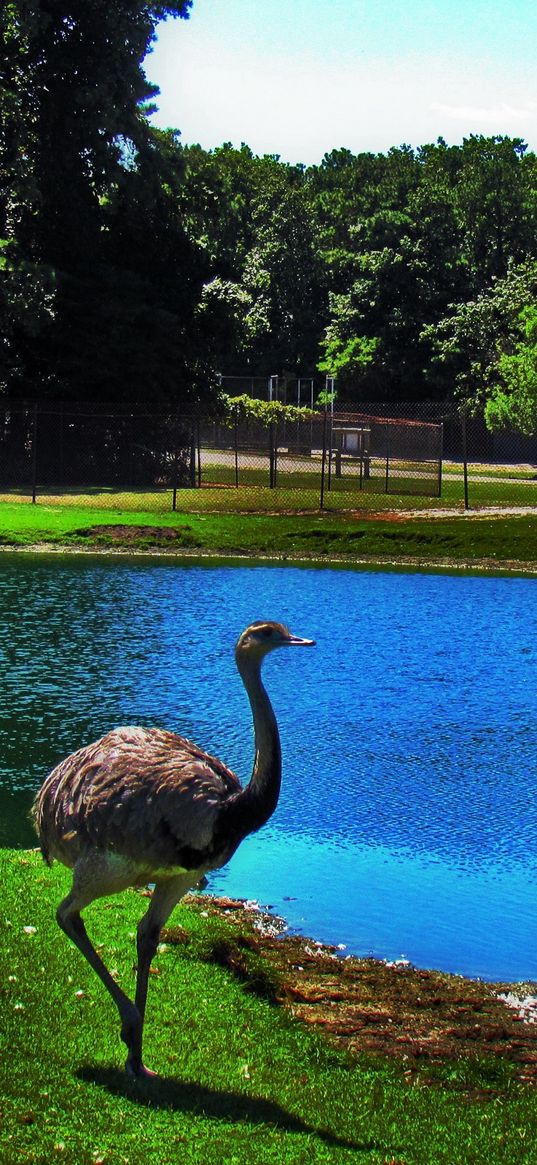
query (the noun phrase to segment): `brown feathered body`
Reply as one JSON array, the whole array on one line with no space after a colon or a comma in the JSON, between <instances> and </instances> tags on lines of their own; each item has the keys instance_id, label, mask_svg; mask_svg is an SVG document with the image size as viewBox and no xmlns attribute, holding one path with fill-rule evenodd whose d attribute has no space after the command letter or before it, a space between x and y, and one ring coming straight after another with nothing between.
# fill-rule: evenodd
<instances>
[{"instance_id":1,"label":"brown feathered body","mask_svg":"<svg viewBox=\"0 0 537 1165\"><path fill-rule=\"evenodd\" d=\"M239 843L245 826L242 813L232 813L242 788L237 776L223 763L180 735L156 728L126 727L115 729L62 761L46 779L34 803L34 819L46 861L56 858L72 868L83 853L91 849L122 857L140 869L137 881L146 882L160 875L196 870L202 873L227 862Z\"/></svg>"}]
</instances>

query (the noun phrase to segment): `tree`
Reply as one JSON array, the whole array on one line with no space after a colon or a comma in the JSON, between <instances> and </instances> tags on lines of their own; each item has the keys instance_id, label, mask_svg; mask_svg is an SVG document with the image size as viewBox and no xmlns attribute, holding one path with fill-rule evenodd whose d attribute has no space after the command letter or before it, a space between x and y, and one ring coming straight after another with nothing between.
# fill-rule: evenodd
<instances>
[{"instance_id":1,"label":"tree","mask_svg":"<svg viewBox=\"0 0 537 1165\"><path fill-rule=\"evenodd\" d=\"M442 270L435 247L431 246L426 223L421 223L409 213L391 211L375 215L375 222L366 224L380 234L381 221L388 243L381 248L365 251L359 256L357 273L348 292L330 295L331 319L321 345L323 353L319 368L336 374L347 395L359 394L362 399L381 397L414 399L424 393L426 353L420 342L424 321L435 319L441 306L446 308L451 279Z\"/></svg>"},{"instance_id":2,"label":"tree","mask_svg":"<svg viewBox=\"0 0 537 1165\"><path fill-rule=\"evenodd\" d=\"M497 367L499 383L492 385L485 407L485 419L488 427L492 430L510 427L529 437L537 434L537 308L534 304L523 309L518 317L522 338L516 343L513 353L502 352L499 357Z\"/></svg>"},{"instance_id":3,"label":"tree","mask_svg":"<svg viewBox=\"0 0 537 1165\"><path fill-rule=\"evenodd\" d=\"M527 254L535 254L536 212L534 160L526 155L527 147L522 139L494 136L472 135L464 140L460 152L460 170L457 183L457 200L464 232L464 245L473 294L484 288L492 278L505 276L509 260L519 264Z\"/></svg>"},{"instance_id":4,"label":"tree","mask_svg":"<svg viewBox=\"0 0 537 1165\"><path fill-rule=\"evenodd\" d=\"M358 219L349 229L346 255L332 253L327 257L333 274L337 270L338 279L332 278L330 296L331 320L321 343L322 357L319 369L336 373L341 387L348 396L416 398L424 393L427 352L419 340L425 322L436 320L461 289L461 235L455 209L453 154L440 139L436 146L424 147L415 154L406 146L375 159L376 198L367 186ZM345 173L351 168L346 158Z\"/></svg>"},{"instance_id":5,"label":"tree","mask_svg":"<svg viewBox=\"0 0 537 1165\"><path fill-rule=\"evenodd\" d=\"M431 375L451 394L474 411L482 408L497 382L499 360L503 353L509 354L521 338L520 325L521 312L534 303L537 296L537 260L531 259L520 265L511 264L504 278L491 280L489 286L473 299L454 305L444 317L424 329L423 336L430 348L432 355Z\"/></svg>"},{"instance_id":6,"label":"tree","mask_svg":"<svg viewBox=\"0 0 537 1165\"><path fill-rule=\"evenodd\" d=\"M2 206L9 237L15 238L27 258L71 269L76 263L86 266L90 247L100 249L103 202L116 179L128 149L137 149L148 139L147 100L158 92L146 79L141 63L151 47L156 23L168 16L187 16L191 0L179 0L169 3L139 0L86 0L82 5L74 0L7 0L1 17L3 34L1 120L4 127L2 145Z\"/></svg>"},{"instance_id":7,"label":"tree","mask_svg":"<svg viewBox=\"0 0 537 1165\"><path fill-rule=\"evenodd\" d=\"M513 274L505 288L500 282L536 251L536 187L535 160L520 139L471 137L460 147L450 147L441 139L414 152L407 147L389 151L385 158L375 157L376 202L365 182L361 202L354 181L359 171L346 151L327 157L331 200L340 176L339 209L357 215L355 222L338 227L338 246L323 253L329 272L331 318L321 343L321 369L337 372L340 386L347 395L403 397L450 393L455 385L465 398L476 394L478 384L484 387L483 369L497 361L493 319L500 328L508 326L503 296L514 296L509 318L523 305L516 292L517 277ZM326 213L326 195L321 191L321 215Z\"/></svg>"},{"instance_id":8,"label":"tree","mask_svg":"<svg viewBox=\"0 0 537 1165\"><path fill-rule=\"evenodd\" d=\"M153 130L147 119L156 90L146 79L142 65L154 36L156 23L168 16L187 16L191 1L97 0L9 0L2 11L3 53L2 60L0 190L0 234L6 241L2 279L4 310L4 390L12 394L111 399L196 400L210 374L210 360L206 360L203 330L198 326L196 311L205 274L201 250L188 237L180 212L179 188L185 172L175 137ZM20 295L26 272L37 275L32 301Z\"/></svg>"},{"instance_id":9,"label":"tree","mask_svg":"<svg viewBox=\"0 0 537 1165\"><path fill-rule=\"evenodd\" d=\"M185 148L186 180L183 205L191 236L203 247L210 273L203 290L201 315L211 321L220 355L220 369L225 375L242 370L252 374L267 374L287 369L310 374L315 365L319 332L326 319L326 293L318 230L311 193L305 179L303 166L286 165L273 156L255 157L246 145L235 151L229 144L207 153L198 146Z\"/></svg>"},{"instance_id":10,"label":"tree","mask_svg":"<svg viewBox=\"0 0 537 1165\"><path fill-rule=\"evenodd\" d=\"M226 144L212 151L180 144L178 131L156 131L147 120L155 92L141 67L159 19L188 15L191 0L6 0L1 12L0 163L0 390L19 396L56 396L194 406L217 401L215 368L224 373L326 372L337 375L341 396L410 398L456 391L461 399L482 402L495 382L500 355L512 356L523 339L518 318L535 281L529 269L537 254L537 161L519 138L470 136L461 146L447 146L442 139L414 150L406 144L379 154L334 150L308 169Z\"/></svg>"},{"instance_id":11,"label":"tree","mask_svg":"<svg viewBox=\"0 0 537 1165\"><path fill-rule=\"evenodd\" d=\"M284 169L273 156L257 158L246 144L237 149L227 142L222 146L208 152L197 145L181 146L184 168L184 180L180 197L180 208L189 237L203 250L211 276L227 281L240 281L245 257L255 242L255 231L251 212L263 188L275 181L280 182Z\"/></svg>"},{"instance_id":12,"label":"tree","mask_svg":"<svg viewBox=\"0 0 537 1165\"><path fill-rule=\"evenodd\" d=\"M302 184L291 182L280 190L271 192L258 200L254 213L256 240L245 260L241 283L251 303L244 319L242 347L247 367L253 371L282 371L287 368L299 374L311 373L315 365L319 332L326 317L326 298L316 230L307 191Z\"/></svg>"}]
</instances>

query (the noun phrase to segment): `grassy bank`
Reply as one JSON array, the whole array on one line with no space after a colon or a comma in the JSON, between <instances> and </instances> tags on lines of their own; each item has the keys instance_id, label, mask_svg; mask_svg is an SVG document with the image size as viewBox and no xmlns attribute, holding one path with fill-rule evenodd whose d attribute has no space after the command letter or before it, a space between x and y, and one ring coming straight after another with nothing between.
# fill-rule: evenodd
<instances>
[{"instance_id":1,"label":"grassy bank","mask_svg":"<svg viewBox=\"0 0 537 1165\"><path fill-rule=\"evenodd\" d=\"M55 906L68 887L68 873L61 868L46 869L37 853L0 852L2 947L0 953L0 993L2 1020L0 1161L4 1164L61 1161L74 1165L164 1165L177 1161L207 1165L291 1165L364 1161L376 1165L529 1165L537 1150L536 1086L520 1084L514 1064L497 1060L489 1053L440 1063L432 1083L422 1071L408 1071L409 1057L344 1051L315 1028L293 1018L293 1008L277 1003L277 973L229 919L187 906L175 910L168 940L156 958L147 1016L147 1060L161 1078L147 1086L129 1084L122 1070L123 1053L113 1006L95 976L53 922ZM87 921L104 957L127 990L133 990L134 929L145 904L135 891L92 905ZM232 950L249 954L249 968L233 966ZM347 966L333 959L332 998L338 999L338 968ZM464 993L463 980L456 980L458 996Z\"/></svg>"},{"instance_id":2,"label":"grassy bank","mask_svg":"<svg viewBox=\"0 0 537 1165\"><path fill-rule=\"evenodd\" d=\"M419 564L444 562L449 563L531 564L537 562L537 516L420 518L400 514L377 518L360 515L328 515L160 514L144 511L97 509L92 506L34 506L0 502L0 545L17 547L44 544L60 547L89 548L163 549L229 555L276 555L282 558L343 558L349 560L391 562L399 560Z\"/></svg>"},{"instance_id":3,"label":"grassy bank","mask_svg":"<svg viewBox=\"0 0 537 1165\"><path fill-rule=\"evenodd\" d=\"M268 461L241 463L237 487L234 467L228 458L227 464L208 463L203 470L202 488L181 488L177 495L178 506L186 513L235 512L247 513L307 511L315 512L320 506L320 463L311 472L297 471L280 458L276 488L269 488ZM352 468L348 465L340 478L332 471L329 489L327 479L323 493L325 513L356 509L412 511L442 507L460 512L464 504L464 479L461 465L445 462L443 468L441 499L438 498L438 483L434 469L422 467L423 476L390 476L390 492L386 493L385 468L379 461L371 478L362 480L362 489L358 488L358 462ZM38 505L84 506L168 513L173 509L173 491L167 487L121 489L117 487L40 485L35 488ZM535 507L537 503L537 481L534 467L505 467L477 464L469 466L468 479L469 504L473 507ZM0 500L31 504L31 489L0 491Z\"/></svg>"}]
</instances>

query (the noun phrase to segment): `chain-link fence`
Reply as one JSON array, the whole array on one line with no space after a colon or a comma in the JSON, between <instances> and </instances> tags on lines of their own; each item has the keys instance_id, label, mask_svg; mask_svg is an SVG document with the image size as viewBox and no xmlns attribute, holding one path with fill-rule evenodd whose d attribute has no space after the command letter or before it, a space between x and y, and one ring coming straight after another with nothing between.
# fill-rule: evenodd
<instances>
[{"instance_id":1,"label":"chain-link fence","mask_svg":"<svg viewBox=\"0 0 537 1165\"><path fill-rule=\"evenodd\" d=\"M202 425L199 432L200 462L199 476L202 485L240 489L284 489L292 493L312 495L308 498L310 508L354 508L360 494L422 495L439 497L441 489L442 424L382 418L360 413L323 411L305 420L281 421L267 426L256 420L244 421L238 409L234 418L226 424Z\"/></svg>"},{"instance_id":2,"label":"chain-link fence","mask_svg":"<svg viewBox=\"0 0 537 1165\"><path fill-rule=\"evenodd\" d=\"M432 420L441 420L443 429L442 502L448 505L460 505L474 509L490 507L530 509L537 507L537 435L525 436L508 427L493 433L487 428L482 411L473 413L450 402L419 402L413 406L414 414Z\"/></svg>"},{"instance_id":3,"label":"chain-link fence","mask_svg":"<svg viewBox=\"0 0 537 1165\"><path fill-rule=\"evenodd\" d=\"M138 502L141 509L150 502L153 508L168 509L180 488L195 487L197 483L194 473L196 458L195 434L192 422L172 415L114 410L106 406L78 404L27 404L17 403L0 407L0 491L3 496L30 496L32 501L50 497L65 504L80 498L97 498L100 504L120 498L131 507Z\"/></svg>"},{"instance_id":4,"label":"chain-link fence","mask_svg":"<svg viewBox=\"0 0 537 1165\"><path fill-rule=\"evenodd\" d=\"M224 424L169 414L122 410L102 405L5 402L0 408L0 497L25 500L145 510L296 511L383 509L441 506L537 506L537 438L523 438L514 433L490 434L481 418L466 416L438 402L362 404L359 411L326 409L305 420L282 420L267 426L256 420L243 421L240 409Z\"/></svg>"}]
</instances>

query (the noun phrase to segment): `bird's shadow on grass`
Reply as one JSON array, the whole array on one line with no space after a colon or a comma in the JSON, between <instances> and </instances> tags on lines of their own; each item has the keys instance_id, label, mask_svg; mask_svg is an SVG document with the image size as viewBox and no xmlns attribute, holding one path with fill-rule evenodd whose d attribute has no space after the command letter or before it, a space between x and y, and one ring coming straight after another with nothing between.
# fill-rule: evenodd
<instances>
[{"instance_id":1,"label":"bird's shadow on grass","mask_svg":"<svg viewBox=\"0 0 537 1165\"><path fill-rule=\"evenodd\" d=\"M151 1108L160 1108L207 1117L233 1123L241 1122L273 1125L284 1132L314 1134L328 1146L364 1151L387 1149L385 1145L371 1139L365 1142L350 1140L325 1129L316 1128L271 1100L229 1091L214 1090L199 1084L184 1082L173 1078L159 1077L141 1082L131 1081L123 1070L85 1066L75 1072L79 1079L95 1084L116 1096L123 1096L128 1102Z\"/></svg>"}]
</instances>

